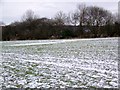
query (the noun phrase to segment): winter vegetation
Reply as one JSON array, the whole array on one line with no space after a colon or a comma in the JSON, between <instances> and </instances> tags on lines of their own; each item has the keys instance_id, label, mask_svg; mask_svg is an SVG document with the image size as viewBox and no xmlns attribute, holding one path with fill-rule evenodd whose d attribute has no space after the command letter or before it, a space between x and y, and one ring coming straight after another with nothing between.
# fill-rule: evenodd
<instances>
[{"instance_id":1,"label":"winter vegetation","mask_svg":"<svg viewBox=\"0 0 120 90\"><path fill-rule=\"evenodd\" d=\"M0 43L0 50L1 48L0 57L0 89L3 88L70 88L68 87L77 88L93 88L90 90L97 88L113 88L117 89L119 84L118 69L118 50L120 49L118 40L120 35L120 23L118 19L118 14L113 14L109 11L101 7L95 6L87 6L83 4L78 5L76 10L68 13L65 13L62 11L57 12L55 16L50 18L45 17L41 17L37 15L31 10L27 10L25 14L22 16L20 21L15 21L7 26L2 22L0 22L0 33L2 37Z\"/></svg>"},{"instance_id":2,"label":"winter vegetation","mask_svg":"<svg viewBox=\"0 0 120 90\"><path fill-rule=\"evenodd\" d=\"M88 38L107 37L118 37L120 33L120 24L118 20L118 14L114 15L109 11L97 6L87 6L83 4L79 4L81 5L78 5L76 10L73 12L65 13L61 11L57 12L55 16L52 18L41 17L37 15L31 10L26 11L26 12L21 19L21 21L16 21L8 25L4 26L2 26L2 40L8 41L9 40L27 40L46 39L54 39L73 38Z\"/></svg>"},{"instance_id":3,"label":"winter vegetation","mask_svg":"<svg viewBox=\"0 0 120 90\"><path fill-rule=\"evenodd\" d=\"M67 87L77 88L118 88L118 48L120 48L118 45L118 38L113 37L115 38L111 38L81 39L75 39L53 40L37 40L15 41L4 41L2 44L2 64L0 68L2 68L1 73L0 82L3 87L8 88L51 88L69 88Z\"/></svg>"}]
</instances>

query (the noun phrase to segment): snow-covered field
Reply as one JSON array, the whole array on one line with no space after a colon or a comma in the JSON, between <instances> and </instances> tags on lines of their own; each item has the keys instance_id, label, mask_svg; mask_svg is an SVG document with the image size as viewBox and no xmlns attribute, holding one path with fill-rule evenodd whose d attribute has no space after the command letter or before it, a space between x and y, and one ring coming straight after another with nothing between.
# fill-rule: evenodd
<instances>
[{"instance_id":1,"label":"snow-covered field","mask_svg":"<svg viewBox=\"0 0 120 90\"><path fill-rule=\"evenodd\" d=\"M47 88L52 87L58 87L62 88L67 87L75 87L84 88L88 87L95 88L118 88L118 38L98 38L96 39L79 39L57 40L37 40L15 41L8 41L0 42L1 44L2 42L2 59L1 61L2 65L0 64L1 75L0 80L1 86L4 86L8 88L12 87L15 88L15 87L20 88L39 88L43 87Z\"/></svg>"}]
</instances>

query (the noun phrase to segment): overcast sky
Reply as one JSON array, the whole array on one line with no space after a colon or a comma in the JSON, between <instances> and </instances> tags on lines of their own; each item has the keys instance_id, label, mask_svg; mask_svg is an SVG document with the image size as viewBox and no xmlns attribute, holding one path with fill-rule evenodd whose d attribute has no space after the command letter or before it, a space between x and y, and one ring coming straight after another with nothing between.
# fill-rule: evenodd
<instances>
[{"instance_id":1,"label":"overcast sky","mask_svg":"<svg viewBox=\"0 0 120 90\"><path fill-rule=\"evenodd\" d=\"M118 1L120 0L93 0L95 1L91 0L59 0L61 1L57 0L0 0L0 21L2 21L6 24L8 24L15 21L20 21L22 16L26 11L27 10L31 9L32 10L36 13L35 14L39 15L41 17L45 17L52 18L58 11L62 11L66 13L68 13L68 12L76 10L77 7L75 7L79 4L82 4L83 3L87 5L88 6L94 5L102 7L105 9L109 10L113 13L119 12L118 11Z\"/></svg>"}]
</instances>

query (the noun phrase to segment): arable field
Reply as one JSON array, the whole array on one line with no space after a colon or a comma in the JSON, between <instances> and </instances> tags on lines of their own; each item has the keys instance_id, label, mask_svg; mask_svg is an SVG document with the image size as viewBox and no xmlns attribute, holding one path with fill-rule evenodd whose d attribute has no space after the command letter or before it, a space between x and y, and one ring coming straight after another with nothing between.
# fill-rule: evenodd
<instances>
[{"instance_id":1,"label":"arable field","mask_svg":"<svg viewBox=\"0 0 120 90\"><path fill-rule=\"evenodd\" d=\"M62 88L66 87L89 88L89 87L94 88L118 88L118 39L119 38L116 37L112 38L105 38L87 39L83 39L51 40L37 40L15 41L5 41L1 42L2 46L2 65L0 66L1 74L0 80L1 86L5 86L7 88L38 88L44 87L45 88L54 87L58 87Z\"/></svg>"}]
</instances>

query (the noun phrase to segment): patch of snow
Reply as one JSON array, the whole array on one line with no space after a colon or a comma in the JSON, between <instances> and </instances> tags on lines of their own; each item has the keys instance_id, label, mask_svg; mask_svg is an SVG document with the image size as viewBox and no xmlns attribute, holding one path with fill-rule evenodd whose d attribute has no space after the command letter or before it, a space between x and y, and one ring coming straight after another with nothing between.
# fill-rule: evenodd
<instances>
[{"instance_id":1,"label":"patch of snow","mask_svg":"<svg viewBox=\"0 0 120 90\"><path fill-rule=\"evenodd\" d=\"M19 41L15 41L3 42L2 55L2 60L3 58L2 64L4 65L0 65L0 69L4 67L4 70L2 71L2 75L7 80L3 83L9 88L10 87L16 87L16 85L22 84L24 89L26 87L31 87L35 88L40 87L56 87L54 86L63 87L78 87L85 88L91 86L95 87L112 88L116 88L118 84L118 60L117 62L118 54L118 38L98 38L94 39L93 38L89 39L76 39L56 40L33 40ZM16 47L14 46L23 46L21 47ZM24 47L25 46L27 46L28 44L28 48ZM12 81L10 80L14 80L14 82ZM51 44L53 45L48 45Z\"/></svg>"}]
</instances>

